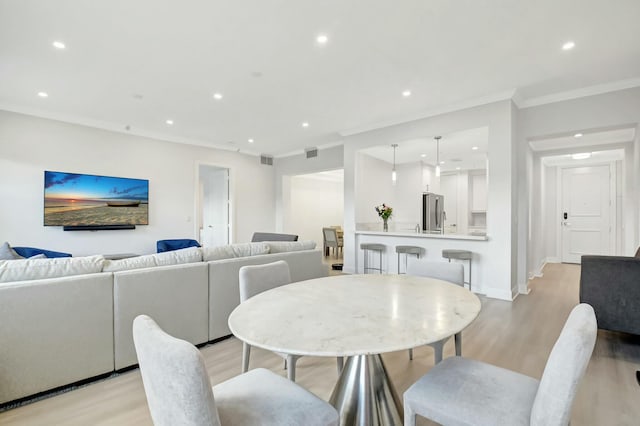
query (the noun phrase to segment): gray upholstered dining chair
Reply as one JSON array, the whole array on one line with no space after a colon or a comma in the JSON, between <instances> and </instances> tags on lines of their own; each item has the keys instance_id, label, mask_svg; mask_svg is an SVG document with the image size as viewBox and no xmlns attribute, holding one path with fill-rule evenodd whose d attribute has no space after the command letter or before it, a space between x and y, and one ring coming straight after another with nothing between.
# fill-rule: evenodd
<instances>
[{"instance_id":1,"label":"gray upholstered dining chair","mask_svg":"<svg viewBox=\"0 0 640 426\"><path fill-rule=\"evenodd\" d=\"M239 271L239 283L240 301L241 303L256 295L268 290L287 284L291 283L290 273L288 265L285 261L280 260L275 262L261 265L249 265L241 267ZM295 381L295 370L297 361L300 356L278 352L273 352L285 359L288 377L291 381ZM242 362L242 373L248 372L249 365L251 346L247 343L243 341ZM338 358L338 372L342 370L343 362L343 358Z\"/></svg>"},{"instance_id":2,"label":"gray upholstered dining chair","mask_svg":"<svg viewBox=\"0 0 640 426\"><path fill-rule=\"evenodd\" d=\"M237 376L217 385L212 388L202 355L198 349L190 343L167 334L148 316L140 315L133 321L133 336L144 387L152 420L156 426L253 425L338 425L339 415L332 406L294 383L266 369L255 369L248 373Z\"/></svg>"},{"instance_id":3,"label":"gray upholstered dining chair","mask_svg":"<svg viewBox=\"0 0 640 426\"><path fill-rule=\"evenodd\" d=\"M430 261L412 259L407 265L406 273L410 275L434 278L450 282L459 286L464 287L464 268L462 264ZM434 350L435 365L443 360L443 353L444 345L449 339L449 337L429 344ZM461 332L454 334L455 346L455 352L457 356L461 356L462 338ZM413 360L413 349L409 349L409 358Z\"/></svg>"},{"instance_id":4,"label":"gray upholstered dining chair","mask_svg":"<svg viewBox=\"0 0 640 426\"><path fill-rule=\"evenodd\" d=\"M335 256L338 257L339 252L343 247L343 239L338 236L337 229L332 227L323 227L324 246L324 250L333 247Z\"/></svg>"},{"instance_id":5,"label":"gray upholstered dining chair","mask_svg":"<svg viewBox=\"0 0 640 426\"><path fill-rule=\"evenodd\" d=\"M580 304L573 309L549 356L540 381L525 375L475 360L458 357L450 357L435 366L404 393L404 426L414 426L416 414L443 425L516 425L553 426L568 425L571 415L571 409L579 383L584 374L593 351L597 334L597 324L593 308L586 304Z\"/></svg>"}]
</instances>

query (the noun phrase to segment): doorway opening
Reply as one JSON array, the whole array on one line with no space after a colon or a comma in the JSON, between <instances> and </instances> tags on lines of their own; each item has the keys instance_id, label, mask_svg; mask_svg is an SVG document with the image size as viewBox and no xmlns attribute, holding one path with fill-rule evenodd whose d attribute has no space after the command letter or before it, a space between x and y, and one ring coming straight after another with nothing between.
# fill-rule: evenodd
<instances>
[{"instance_id":1,"label":"doorway opening","mask_svg":"<svg viewBox=\"0 0 640 426\"><path fill-rule=\"evenodd\" d=\"M317 248L324 248L324 240L323 227L335 227L341 232L343 227L344 211L344 169L333 170L301 175L283 176L283 232L298 235L300 240L315 240ZM342 249L330 247L330 257L325 257L326 261L334 262L342 257Z\"/></svg>"},{"instance_id":2,"label":"doorway opening","mask_svg":"<svg viewBox=\"0 0 640 426\"><path fill-rule=\"evenodd\" d=\"M230 185L230 172L228 168L205 164L199 164L198 168L196 212L197 220L197 230L201 245L205 247L215 247L229 244L231 240L231 220Z\"/></svg>"}]
</instances>

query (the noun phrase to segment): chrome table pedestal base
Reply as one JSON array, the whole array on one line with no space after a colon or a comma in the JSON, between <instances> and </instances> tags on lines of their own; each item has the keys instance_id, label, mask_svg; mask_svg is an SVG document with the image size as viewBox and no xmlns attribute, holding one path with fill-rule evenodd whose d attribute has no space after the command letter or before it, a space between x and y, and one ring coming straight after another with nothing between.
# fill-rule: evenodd
<instances>
[{"instance_id":1,"label":"chrome table pedestal base","mask_svg":"<svg viewBox=\"0 0 640 426\"><path fill-rule=\"evenodd\" d=\"M380 355L359 355L349 357L346 362L329 401L340 413L340 426L401 426L403 422L403 411L401 402L388 376Z\"/></svg>"}]
</instances>

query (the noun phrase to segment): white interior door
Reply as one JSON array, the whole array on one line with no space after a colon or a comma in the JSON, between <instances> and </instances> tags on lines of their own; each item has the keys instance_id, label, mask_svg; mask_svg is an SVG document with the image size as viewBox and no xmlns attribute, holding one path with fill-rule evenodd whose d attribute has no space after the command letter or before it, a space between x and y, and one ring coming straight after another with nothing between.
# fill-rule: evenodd
<instances>
[{"instance_id":1,"label":"white interior door","mask_svg":"<svg viewBox=\"0 0 640 426\"><path fill-rule=\"evenodd\" d=\"M205 165L199 165L199 172L200 199L201 213L200 238L201 244L205 247L215 247L229 244L229 170L225 168Z\"/></svg>"},{"instance_id":2,"label":"white interior door","mask_svg":"<svg viewBox=\"0 0 640 426\"><path fill-rule=\"evenodd\" d=\"M612 241L611 232L612 227L611 200L611 181L609 165L568 168L562 169L562 191L561 195L562 221L562 262L569 263L580 263L582 254L607 255L611 253L611 245Z\"/></svg>"}]
</instances>

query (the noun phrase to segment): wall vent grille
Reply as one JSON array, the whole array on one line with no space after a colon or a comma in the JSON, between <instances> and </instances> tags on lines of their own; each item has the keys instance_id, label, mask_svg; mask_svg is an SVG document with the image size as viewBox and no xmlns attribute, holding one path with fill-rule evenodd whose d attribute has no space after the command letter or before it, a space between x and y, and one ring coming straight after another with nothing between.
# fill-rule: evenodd
<instances>
[{"instance_id":1,"label":"wall vent grille","mask_svg":"<svg viewBox=\"0 0 640 426\"><path fill-rule=\"evenodd\" d=\"M305 149L306 157L307 159L317 157L318 155L318 149L314 147L315 148L309 148Z\"/></svg>"},{"instance_id":2,"label":"wall vent grille","mask_svg":"<svg viewBox=\"0 0 640 426\"><path fill-rule=\"evenodd\" d=\"M263 165L273 166L273 157L271 156L265 155L261 155L260 158L260 163Z\"/></svg>"}]
</instances>

